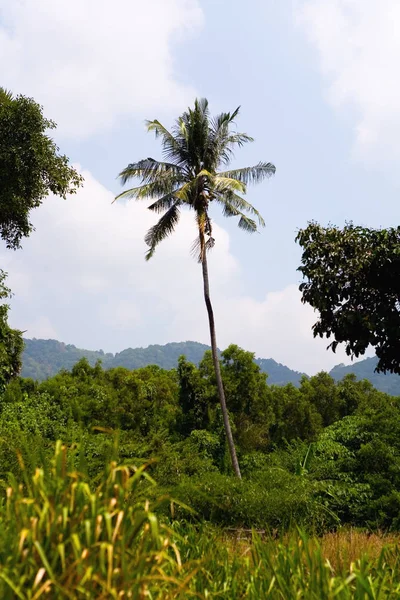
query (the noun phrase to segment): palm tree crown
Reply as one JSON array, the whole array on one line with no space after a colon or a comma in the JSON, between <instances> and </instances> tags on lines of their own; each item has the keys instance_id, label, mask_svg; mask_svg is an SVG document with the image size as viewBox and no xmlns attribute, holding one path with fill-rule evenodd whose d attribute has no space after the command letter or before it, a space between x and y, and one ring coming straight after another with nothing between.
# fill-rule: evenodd
<instances>
[{"instance_id":1,"label":"palm tree crown","mask_svg":"<svg viewBox=\"0 0 400 600\"><path fill-rule=\"evenodd\" d=\"M158 244L173 232L179 220L180 209L185 206L195 211L200 236L194 245L200 262L206 251L214 245L212 234L212 224L208 211L211 201L220 204L225 216L239 216L238 226L249 232L256 232L257 225L264 226L264 221L258 211L243 197L249 183L257 183L275 174L275 167L272 163L260 162L255 166L231 170L225 170L233 156L233 149L254 140L246 134L233 131L232 126L240 108L231 113L222 113L215 117L210 117L207 99L196 100L193 109L189 109L180 116L170 132L157 120L147 122L147 131L154 131L157 138L161 139L164 161L147 158L128 165L119 175L123 184L135 178L139 180L140 185L122 192L116 199L124 197L138 199L157 198L148 208L157 213L163 213L160 219L146 234L145 240L149 248L146 254L146 260L152 257Z\"/></svg>"}]
</instances>

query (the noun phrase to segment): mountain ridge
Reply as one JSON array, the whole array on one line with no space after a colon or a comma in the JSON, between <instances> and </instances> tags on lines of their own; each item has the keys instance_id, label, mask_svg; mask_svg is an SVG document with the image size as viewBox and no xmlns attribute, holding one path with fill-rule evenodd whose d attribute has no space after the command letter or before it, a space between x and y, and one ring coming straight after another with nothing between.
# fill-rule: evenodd
<instances>
[{"instance_id":1,"label":"mountain ridge","mask_svg":"<svg viewBox=\"0 0 400 600\"><path fill-rule=\"evenodd\" d=\"M151 364L155 364L166 369L175 368L180 355L184 354L189 361L198 364L202 358L205 351L211 349L208 345L193 341L177 342L171 342L164 345L153 344L146 347L128 348L116 353L106 353L102 350L95 351L78 348L72 344L68 344L50 339L34 339L24 339L25 347L22 358L23 365L21 375L42 381L54 375L62 369L70 370L78 360L85 357L92 366L100 359L105 369L121 366L132 370ZM378 359L373 357L348 365L340 364L335 366L329 373L336 381L340 380L349 373L354 373L358 379L368 379L378 389L392 395L400 395L400 376L392 374L381 374L374 371ZM268 384L283 385L289 383L298 386L302 377L308 375L291 369L271 358L256 358L255 362L259 365L262 371L268 373Z\"/></svg>"},{"instance_id":2,"label":"mountain ridge","mask_svg":"<svg viewBox=\"0 0 400 600\"><path fill-rule=\"evenodd\" d=\"M24 339L25 346L22 358L22 367L21 376L36 379L41 381L54 375L62 369L70 370L78 360L85 357L93 367L97 360L102 360L103 368L107 369L121 366L132 370L152 364L168 369L176 367L179 356L183 354L191 362L198 364L201 360L205 351L211 349L208 345L193 341L177 342L171 342L164 345L153 344L146 347L128 348L116 353L106 353L102 350L95 351L78 348L74 345L51 339ZM302 376L306 374L295 371L279 363L273 359L258 358L254 360L264 372L268 373L268 383L272 384L281 385L288 383L299 385Z\"/></svg>"}]
</instances>

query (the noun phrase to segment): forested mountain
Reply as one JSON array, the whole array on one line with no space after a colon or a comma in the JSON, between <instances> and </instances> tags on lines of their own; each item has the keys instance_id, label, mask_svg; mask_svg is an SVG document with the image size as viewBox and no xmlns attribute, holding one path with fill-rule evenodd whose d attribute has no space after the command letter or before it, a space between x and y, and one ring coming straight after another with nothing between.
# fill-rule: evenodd
<instances>
[{"instance_id":1,"label":"forested mountain","mask_svg":"<svg viewBox=\"0 0 400 600\"><path fill-rule=\"evenodd\" d=\"M375 356L350 365L341 364L336 366L330 371L330 375L337 381L342 379L346 374L353 373L359 380L366 379L372 383L376 389L396 396L400 395L400 376L395 374L390 374L376 373L375 370L378 360Z\"/></svg>"},{"instance_id":2,"label":"forested mountain","mask_svg":"<svg viewBox=\"0 0 400 600\"><path fill-rule=\"evenodd\" d=\"M154 364L166 369L170 369L176 367L180 355L184 355L187 360L197 365L203 357L205 351L209 349L207 345L191 341L175 343L169 343L165 345L151 345L146 348L130 348L115 354L106 353L102 350L92 351L78 348L55 340L25 339L25 349L23 355L23 361L22 376L42 381L54 375L62 369L70 370L77 361L85 357L93 367L97 360L101 360L103 368L108 369L121 366L132 370ZM292 370L285 366L278 363L272 359L255 359L262 371L268 373L268 383L280 385L292 383L298 387L302 374Z\"/></svg>"},{"instance_id":3,"label":"forested mountain","mask_svg":"<svg viewBox=\"0 0 400 600\"><path fill-rule=\"evenodd\" d=\"M291 383L297 387L300 385L301 379L304 376L309 377L305 374L291 369L286 366L279 363L272 359L259 358L255 360L256 364L260 367L261 371L268 374L268 383L271 385L284 385Z\"/></svg>"},{"instance_id":4,"label":"forested mountain","mask_svg":"<svg viewBox=\"0 0 400 600\"><path fill-rule=\"evenodd\" d=\"M56 340L30 339L24 339L25 347L22 360L23 366L21 375L41 381L53 376L62 369L70 370L81 358L86 358L91 366L95 365L96 361L101 360L103 368L108 369L121 366L132 370L154 364L166 369L176 368L179 356L184 354L190 362L198 364L209 346L195 342L170 343L165 345L151 345L146 348L126 349L116 354L106 353L102 350L92 351L78 348L70 344L65 344Z\"/></svg>"},{"instance_id":5,"label":"forested mountain","mask_svg":"<svg viewBox=\"0 0 400 600\"><path fill-rule=\"evenodd\" d=\"M24 377L29 377L39 381L42 381L54 375L62 369L70 370L80 359L84 357L88 359L89 362L93 367L97 360L101 360L105 368L108 361L114 358L113 354L105 354L102 350L98 351L91 351L77 348L73 345L65 344L55 340L33 339L24 339L25 346L22 358L22 370L21 375Z\"/></svg>"},{"instance_id":6,"label":"forested mountain","mask_svg":"<svg viewBox=\"0 0 400 600\"><path fill-rule=\"evenodd\" d=\"M198 365L209 346L201 343L190 341L157 345L151 345L145 348L129 348L115 354L106 353L102 350L94 351L80 349L73 345L64 343L54 340L32 339L25 339L25 349L23 353L23 361L22 376L41 381L53 376L62 369L71 370L78 360L85 357L92 367L100 359L104 370L121 366L132 370L144 367L151 364L157 365L165 369L176 368L179 355L185 355L188 361ZM337 381L341 380L347 374L354 373L359 380L367 379L379 390L392 395L400 395L400 376L391 374L374 373L377 360L374 356L350 365L339 364L330 371L330 375ZM283 385L290 383L298 387L304 374L293 370L271 359L258 358L255 361L263 372L268 373L268 384Z\"/></svg>"}]
</instances>

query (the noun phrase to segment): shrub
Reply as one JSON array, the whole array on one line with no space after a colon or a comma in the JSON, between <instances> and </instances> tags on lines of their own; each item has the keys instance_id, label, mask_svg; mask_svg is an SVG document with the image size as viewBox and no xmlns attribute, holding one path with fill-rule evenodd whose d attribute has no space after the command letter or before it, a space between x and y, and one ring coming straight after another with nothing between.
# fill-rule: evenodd
<instances>
[{"instance_id":1,"label":"shrub","mask_svg":"<svg viewBox=\"0 0 400 600\"><path fill-rule=\"evenodd\" d=\"M203 477L184 479L181 484L171 491L171 495L196 510L197 517L227 527L239 527L283 530L296 523L309 527L319 528L328 517L323 506L315 501L313 485L308 481L276 468L269 468L260 472L250 480L245 479L241 481L231 477L212 472Z\"/></svg>"}]
</instances>

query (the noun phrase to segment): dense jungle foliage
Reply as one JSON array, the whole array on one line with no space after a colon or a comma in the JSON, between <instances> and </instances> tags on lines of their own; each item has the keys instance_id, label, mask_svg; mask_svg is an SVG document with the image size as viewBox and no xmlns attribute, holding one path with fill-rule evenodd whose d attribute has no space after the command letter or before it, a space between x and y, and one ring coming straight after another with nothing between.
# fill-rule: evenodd
<instances>
[{"instance_id":1,"label":"dense jungle foliage","mask_svg":"<svg viewBox=\"0 0 400 600\"><path fill-rule=\"evenodd\" d=\"M145 465L158 486L149 488L149 495L166 493L192 508L192 513L176 506L176 516L194 521L201 520L228 527L251 527L281 531L294 523L318 532L347 524L375 529L396 530L400 527L400 399L376 390L368 381L358 381L350 374L337 384L326 372L303 380L300 386L268 386L267 377L253 361L253 354L232 345L222 353L222 372L243 478L241 482L233 477L228 456L210 352L206 352L198 367L181 357L177 369L167 370L152 366L130 371L121 367L103 371L100 361L93 367L83 358L69 372L65 371L42 383L22 378L13 380L1 397L0 430L0 478L4 481L9 470L19 478L21 469L20 450L28 473L38 466L45 467L59 438L69 447L79 444L77 468L95 481L111 457L123 464Z\"/></svg>"}]
</instances>

